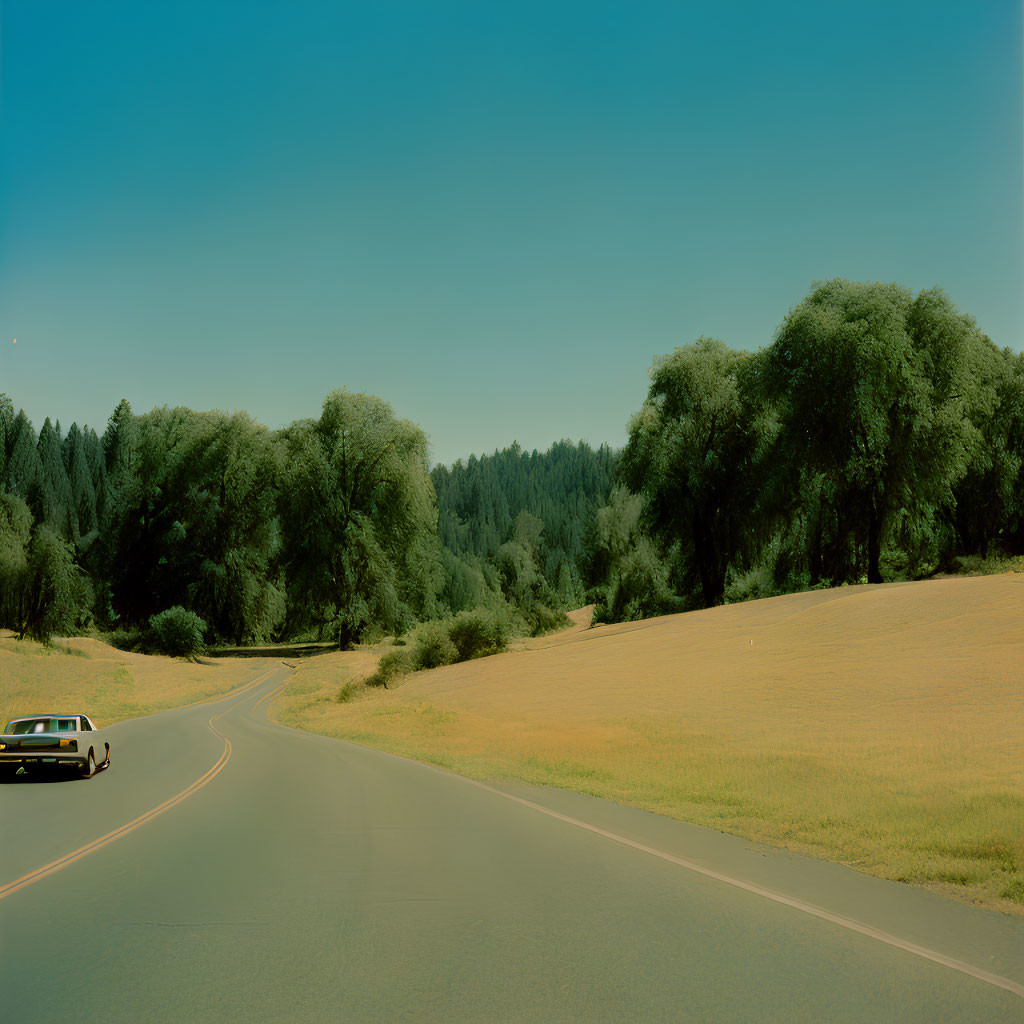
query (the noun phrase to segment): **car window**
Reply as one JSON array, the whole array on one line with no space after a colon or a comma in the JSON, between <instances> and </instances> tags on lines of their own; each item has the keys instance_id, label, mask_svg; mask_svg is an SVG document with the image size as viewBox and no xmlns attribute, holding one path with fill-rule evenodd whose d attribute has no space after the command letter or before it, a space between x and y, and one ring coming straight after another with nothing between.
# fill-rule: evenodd
<instances>
[{"instance_id":1,"label":"car window","mask_svg":"<svg viewBox=\"0 0 1024 1024\"><path fill-rule=\"evenodd\" d=\"M10 732L13 734L23 734L40 733L56 731L56 725L55 720L44 718L39 719L29 719L12 723L13 727Z\"/></svg>"},{"instance_id":2,"label":"car window","mask_svg":"<svg viewBox=\"0 0 1024 1024\"><path fill-rule=\"evenodd\" d=\"M72 718L66 719L57 719L57 731L76 731L76 719Z\"/></svg>"},{"instance_id":3,"label":"car window","mask_svg":"<svg viewBox=\"0 0 1024 1024\"><path fill-rule=\"evenodd\" d=\"M92 731L92 726L90 722L87 718L83 716L80 721L81 721L81 731Z\"/></svg>"}]
</instances>

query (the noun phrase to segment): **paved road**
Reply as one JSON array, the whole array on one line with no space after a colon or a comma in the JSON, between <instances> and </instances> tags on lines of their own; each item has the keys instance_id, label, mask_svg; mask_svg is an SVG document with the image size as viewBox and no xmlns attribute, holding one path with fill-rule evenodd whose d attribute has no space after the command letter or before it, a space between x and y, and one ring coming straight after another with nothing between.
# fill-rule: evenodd
<instances>
[{"instance_id":1,"label":"paved road","mask_svg":"<svg viewBox=\"0 0 1024 1024\"><path fill-rule=\"evenodd\" d=\"M13 1022L310 1021L970 1021L1024 1021L1024 920L986 912L705 830L581 796L520 786L489 788L398 758L268 723L264 698L287 679L286 667L264 669L251 689L224 700L121 724L112 729L112 768L87 781L0 784L0 1016ZM883 934L1007 979L1015 992L842 925L852 917ZM834 911L839 923L767 897L768 891ZM37 871L107 836L107 841L48 874ZM701 872L716 872L747 885L745 889Z\"/></svg>"}]
</instances>

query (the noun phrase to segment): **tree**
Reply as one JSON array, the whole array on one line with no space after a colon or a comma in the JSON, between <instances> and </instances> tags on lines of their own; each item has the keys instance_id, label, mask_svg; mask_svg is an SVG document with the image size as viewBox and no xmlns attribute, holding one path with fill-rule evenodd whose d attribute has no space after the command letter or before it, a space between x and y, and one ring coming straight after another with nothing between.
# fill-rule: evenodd
<instances>
[{"instance_id":1,"label":"tree","mask_svg":"<svg viewBox=\"0 0 1024 1024\"><path fill-rule=\"evenodd\" d=\"M78 533L77 515L75 515L71 486L64 466L59 427L55 428L47 416L39 435L38 450L41 469L40 480L40 490L42 497L42 521L51 525L58 534L66 539L73 539Z\"/></svg>"},{"instance_id":2,"label":"tree","mask_svg":"<svg viewBox=\"0 0 1024 1024\"><path fill-rule=\"evenodd\" d=\"M952 519L959 546L964 552L987 555L990 542L995 542L1015 548L1024 546L1024 355L1000 350L986 337L977 351L976 374L979 385L966 413L980 436L980 443L963 477L955 486L955 508Z\"/></svg>"},{"instance_id":3,"label":"tree","mask_svg":"<svg viewBox=\"0 0 1024 1024\"><path fill-rule=\"evenodd\" d=\"M2 489L7 479L7 466L9 447L15 417L12 400L5 394L0 392L0 489Z\"/></svg>"},{"instance_id":4,"label":"tree","mask_svg":"<svg viewBox=\"0 0 1024 1024\"><path fill-rule=\"evenodd\" d=\"M609 505L598 510L588 535L584 566L595 604L595 621L613 622L643 619L676 609L669 584L668 568L651 539L643 533L641 522L644 499L620 486L612 490Z\"/></svg>"},{"instance_id":5,"label":"tree","mask_svg":"<svg viewBox=\"0 0 1024 1024\"><path fill-rule=\"evenodd\" d=\"M898 284L866 284L837 279L820 285L788 315L765 359L766 382L779 410L784 456L805 468L805 480L819 492L818 522L810 535L811 550L821 539L821 524L831 521L840 543L851 533L856 549L866 550L868 582L881 582L880 557L884 539L908 540L907 531L933 518L937 507L953 504L952 486L963 476L977 433L963 413L972 387L969 354L980 338L972 320L958 313L941 290L922 291L916 298Z\"/></svg>"},{"instance_id":6,"label":"tree","mask_svg":"<svg viewBox=\"0 0 1024 1024\"><path fill-rule=\"evenodd\" d=\"M26 571L19 639L26 635L47 644L54 634L70 632L75 629L88 604L88 592L78 568L74 563L72 546L64 540L48 524L39 524L32 538Z\"/></svg>"},{"instance_id":7,"label":"tree","mask_svg":"<svg viewBox=\"0 0 1024 1024\"><path fill-rule=\"evenodd\" d=\"M320 420L295 423L283 433L284 475L280 506L284 539L284 562L289 594L289 614L294 628L303 624L334 628L342 649L357 641L370 622L386 628L402 628L416 617L429 617L435 610L440 581L435 494L428 474L426 437L418 426L395 417L390 405L378 398L338 389L326 397Z\"/></svg>"},{"instance_id":8,"label":"tree","mask_svg":"<svg viewBox=\"0 0 1024 1024\"><path fill-rule=\"evenodd\" d=\"M62 448L63 460L69 484L73 519L77 525L76 543L86 538L88 544L95 537L97 528L96 494L85 448L85 436L74 422L64 440Z\"/></svg>"},{"instance_id":9,"label":"tree","mask_svg":"<svg viewBox=\"0 0 1024 1024\"><path fill-rule=\"evenodd\" d=\"M25 502L16 496L0 493L0 623L10 628L20 629L24 619L24 605L26 577L28 566L28 552L31 536L32 516Z\"/></svg>"},{"instance_id":10,"label":"tree","mask_svg":"<svg viewBox=\"0 0 1024 1024\"><path fill-rule=\"evenodd\" d=\"M26 500L38 519L41 515L41 495L39 490L42 473L35 432L23 410L20 410L8 429L7 452L7 467L6 490Z\"/></svg>"},{"instance_id":11,"label":"tree","mask_svg":"<svg viewBox=\"0 0 1024 1024\"><path fill-rule=\"evenodd\" d=\"M619 473L627 488L644 498L644 516L653 536L666 548L681 541L683 557L692 565L706 607L722 603L727 566L751 543L755 499L767 428L755 402L749 380L754 368L753 356L728 349L720 340L703 338L655 361L651 374L652 382L644 406L632 419Z\"/></svg>"},{"instance_id":12,"label":"tree","mask_svg":"<svg viewBox=\"0 0 1024 1024\"><path fill-rule=\"evenodd\" d=\"M115 487L132 476L136 469L138 456L138 426L130 404L127 399L121 399L108 421L102 440L107 475Z\"/></svg>"},{"instance_id":13,"label":"tree","mask_svg":"<svg viewBox=\"0 0 1024 1024\"><path fill-rule=\"evenodd\" d=\"M109 505L107 540L111 545L105 572L110 581L114 611L128 622L141 623L163 608L181 606L202 616L215 635L237 642L267 637L283 617L283 597L275 585L271 564L279 546L279 527L276 515L277 464L268 431L245 414L197 413L187 409L160 408L129 423L122 419L110 433L114 488ZM130 445L131 470L120 462L126 438Z\"/></svg>"},{"instance_id":14,"label":"tree","mask_svg":"<svg viewBox=\"0 0 1024 1024\"><path fill-rule=\"evenodd\" d=\"M236 643L267 637L283 617L283 597L272 580L271 563L280 548L280 531L276 514L277 492L277 464L267 430L246 414L196 414L196 433L184 450L176 476L177 514L199 562L187 592L193 609L208 621L218 635L229 637ZM178 481L182 472L188 478Z\"/></svg>"}]
</instances>

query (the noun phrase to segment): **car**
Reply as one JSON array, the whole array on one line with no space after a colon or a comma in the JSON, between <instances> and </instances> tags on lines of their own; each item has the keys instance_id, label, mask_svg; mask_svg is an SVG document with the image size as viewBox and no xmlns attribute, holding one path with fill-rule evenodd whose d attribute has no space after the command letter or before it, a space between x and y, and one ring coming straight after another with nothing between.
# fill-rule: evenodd
<instances>
[{"instance_id":1,"label":"car","mask_svg":"<svg viewBox=\"0 0 1024 1024\"><path fill-rule=\"evenodd\" d=\"M41 714L14 718L8 721L0 737L0 767L16 767L20 775L29 765L73 766L85 777L91 777L97 770L110 767L110 746L102 730L98 729L89 716L79 713L69 714Z\"/></svg>"}]
</instances>

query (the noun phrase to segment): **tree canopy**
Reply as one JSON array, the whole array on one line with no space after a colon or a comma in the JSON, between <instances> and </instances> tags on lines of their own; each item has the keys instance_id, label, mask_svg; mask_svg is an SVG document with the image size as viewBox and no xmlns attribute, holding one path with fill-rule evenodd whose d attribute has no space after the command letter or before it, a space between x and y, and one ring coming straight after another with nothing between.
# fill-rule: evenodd
<instances>
[{"instance_id":1,"label":"tree canopy","mask_svg":"<svg viewBox=\"0 0 1024 1024\"><path fill-rule=\"evenodd\" d=\"M289 588L289 611L294 625L309 623L333 629L343 647L355 642L370 623L397 630L432 612L440 586L440 549L437 538L436 501L427 466L427 439L419 427L395 416L389 404L376 397L336 389L326 398L320 420L295 423L282 437L285 466L279 506L286 540L283 561Z\"/></svg>"}]
</instances>

